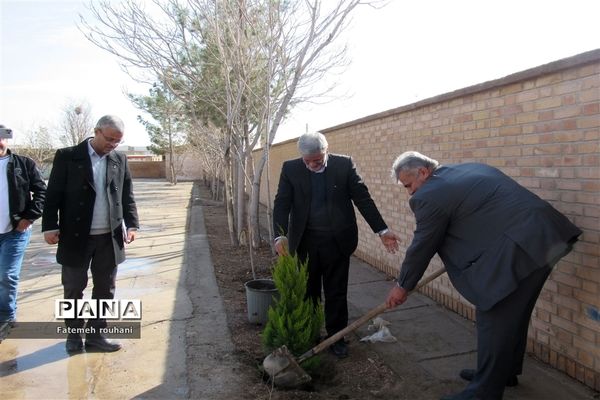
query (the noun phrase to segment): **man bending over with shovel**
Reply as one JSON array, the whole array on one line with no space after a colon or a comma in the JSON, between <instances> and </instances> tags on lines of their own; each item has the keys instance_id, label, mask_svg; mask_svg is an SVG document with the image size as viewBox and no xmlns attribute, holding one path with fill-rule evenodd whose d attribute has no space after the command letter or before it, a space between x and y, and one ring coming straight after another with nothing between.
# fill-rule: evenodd
<instances>
[{"instance_id":1,"label":"man bending over with shovel","mask_svg":"<svg viewBox=\"0 0 600 400\"><path fill-rule=\"evenodd\" d=\"M322 286L325 297L325 314L327 335L331 336L346 327L348 320L347 293L349 258L356 248L358 241L358 231L353 203L390 253L394 253L398 248L399 237L387 227L368 191L367 187L357 172L352 157L328 153L328 144L324 135L320 133L311 133L300 136L297 147L302 157L284 162L274 203L273 216L274 233L279 236L275 239L275 250L281 255L289 251L293 254L297 253L302 262L308 257L308 272L307 295L316 302L321 296ZM339 358L347 357L348 352L346 343L343 338L331 345L330 350Z\"/></svg>"},{"instance_id":2,"label":"man bending over with shovel","mask_svg":"<svg viewBox=\"0 0 600 400\"><path fill-rule=\"evenodd\" d=\"M461 370L460 376L471 383L457 395L445 396L442 400L502 400L504 387L518 385L517 375L521 374L527 338L528 323L537 298L554 265L571 250L581 231L551 205L520 185L497 169L483 164L473 163L440 166L437 161L417 152L409 151L400 155L393 164L392 175L411 195L409 203L416 219L416 228L412 242L407 250L396 285L390 290L386 302L389 309L406 302L407 293L417 284L435 253L441 257L451 281L460 293L476 307L477 347L477 369Z\"/></svg>"}]
</instances>

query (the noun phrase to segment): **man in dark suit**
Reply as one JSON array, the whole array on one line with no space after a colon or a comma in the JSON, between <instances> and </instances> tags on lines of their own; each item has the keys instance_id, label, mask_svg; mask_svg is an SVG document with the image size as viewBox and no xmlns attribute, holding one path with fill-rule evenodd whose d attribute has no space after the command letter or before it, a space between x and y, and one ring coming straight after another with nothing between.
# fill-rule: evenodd
<instances>
[{"instance_id":1,"label":"man in dark suit","mask_svg":"<svg viewBox=\"0 0 600 400\"><path fill-rule=\"evenodd\" d=\"M358 245L358 231L353 203L373 230L378 235L388 251L394 252L398 249L397 237L386 225L368 191L367 187L357 172L353 160L347 156L329 154L327 141L321 133L304 134L297 140L301 158L284 162L274 203L273 218L276 252L284 255L289 245L289 251L293 254L297 253L302 262L308 257L308 272L307 295L316 302L320 299L322 286L325 298L325 314L327 335L331 336L345 327L348 321L347 293L349 258ZM342 339L331 346L331 351L338 357L347 357L347 343Z\"/></svg>"},{"instance_id":2,"label":"man in dark suit","mask_svg":"<svg viewBox=\"0 0 600 400\"><path fill-rule=\"evenodd\" d=\"M502 398L505 385L513 386L517 384L517 375L521 374L526 344L529 320L537 298L553 266L570 251L582 232L548 203L523 187L497 169L484 164L472 163L440 166L437 161L413 151L401 154L393 164L393 177L406 188L411 197L409 203L416 219L416 228L412 242L407 250L396 286L391 289L387 299L388 308L394 307L406 301L407 292L415 287L436 252L442 260L452 283L462 295L476 307L477 345L477 370L461 370L461 378L471 381L463 392L442 399L477 399L494 400Z\"/></svg>"},{"instance_id":3,"label":"man in dark suit","mask_svg":"<svg viewBox=\"0 0 600 400\"><path fill-rule=\"evenodd\" d=\"M81 299L88 282L88 267L92 272L93 286L92 299L114 299L117 265L125 260L124 244L134 240L139 225L131 178L126 156L113 150L123 141L124 126L122 120L115 116L108 115L100 118L95 128L95 136L75 146L61 149L56 152L49 181L42 223L45 241L49 244L58 244L57 262L62 265L62 281L65 299ZM121 344L108 340L98 330L107 326L105 319L89 319L86 328L91 332L86 335L86 347L108 352L116 351L121 348ZM64 320L69 332L67 337L66 348L69 353L84 349L81 335L75 332L82 330L85 321L76 318Z\"/></svg>"}]
</instances>

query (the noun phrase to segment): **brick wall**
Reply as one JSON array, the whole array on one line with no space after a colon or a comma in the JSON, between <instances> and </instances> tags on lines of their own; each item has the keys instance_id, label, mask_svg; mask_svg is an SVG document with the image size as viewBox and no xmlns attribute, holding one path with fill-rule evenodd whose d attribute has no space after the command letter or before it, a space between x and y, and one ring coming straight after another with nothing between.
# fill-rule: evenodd
<instances>
[{"instance_id":1,"label":"brick wall","mask_svg":"<svg viewBox=\"0 0 600 400\"><path fill-rule=\"evenodd\" d=\"M187 151L189 152L176 153L174 159L174 167L176 175L178 181L189 181L198 180L203 178L203 170L201 162L194 153ZM165 154L165 160L164 169L165 176L170 178L171 174L169 164L169 154Z\"/></svg>"},{"instance_id":2,"label":"brick wall","mask_svg":"<svg viewBox=\"0 0 600 400\"><path fill-rule=\"evenodd\" d=\"M405 190L390 179L391 165L396 156L407 150L417 150L444 163L484 162L497 167L546 200L570 218L584 233L572 252L557 264L540 297L530 325L528 351L544 361L591 387L600 391L600 112L600 49L501 78L322 130L328 139L331 152L351 155L388 225L401 235L403 242L400 257L387 254L364 220L359 216L359 245L355 254L384 272L395 276L407 245L411 242L415 223ZM444 275L423 291L437 301L468 318L474 319L474 308L459 295ZM270 156L271 196L275 195L282 161L298 156L295 139L275 145ZM437 255L430 265L430 271L442 267ZM262 179L261 200L266 203L266 179Z\"/></svg>"},{"instance_id":3,"label":"brick wall","mask_svg":"<svg viewBox=\"0 0 600 400\"><path fill-rule=\"evenodd\" d=\"M160 178L165 178L165 161L135 161L129 160L128 162L131 174L133 178L149 178L153 179Z\"/></svg>"}]
</instances>

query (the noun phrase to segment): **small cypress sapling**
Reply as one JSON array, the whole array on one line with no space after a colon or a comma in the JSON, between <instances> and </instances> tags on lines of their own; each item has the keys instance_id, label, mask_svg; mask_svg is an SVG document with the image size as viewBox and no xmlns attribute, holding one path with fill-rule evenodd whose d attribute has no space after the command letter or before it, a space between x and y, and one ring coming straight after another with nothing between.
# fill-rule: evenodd
<instances>
[{"instance_id":1,"label":"small cypress sapling","mask_svg":"<svg viewBox=\"0 0 600 400\"><path fill-rule=\"evenodd\" d=\"M273 279L278 290L278 298L268 312L268 321L262 334L263 345L268 352L285 345L294 356L299 356L314 346L319 338L321 328L324 322L324 314L323 307L320 302L315 305L311 299L306 297L306 291L308 276L307 262L301 263L296 256L287 255L279 256L273 270ZM318 358L312 357L303 363L303 367L308 370L315 368L319 363Z\"/></svg>"}]
</instances>

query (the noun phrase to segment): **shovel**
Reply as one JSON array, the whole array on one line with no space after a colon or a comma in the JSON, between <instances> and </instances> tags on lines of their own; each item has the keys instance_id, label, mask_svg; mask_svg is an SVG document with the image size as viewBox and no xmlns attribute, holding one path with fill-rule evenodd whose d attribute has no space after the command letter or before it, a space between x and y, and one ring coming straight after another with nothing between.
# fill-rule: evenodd
<instances>
[{"instance_id":1,"label":"shovel","mask_svg":"<svg viewBox=\"0 0 600 400\"><path fill-rule=\"evenodd\" d=\"M281 388L292 388L297 387L309 382L311 378L300 366L300 364L328 347L332 344L343 338L346 334L352 332L373 318L385 311L387 307L385 302L372 309L348 326L330 337L321 342L300 356L296 360L285 345L275 350L264 359L263 364L263 368L271 378L274 385ZM444 273L446 269L442 268L424 279L412 290L408 293L409 295L435 279Z\"/></svg>"}]
</instances>

